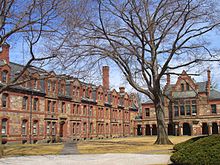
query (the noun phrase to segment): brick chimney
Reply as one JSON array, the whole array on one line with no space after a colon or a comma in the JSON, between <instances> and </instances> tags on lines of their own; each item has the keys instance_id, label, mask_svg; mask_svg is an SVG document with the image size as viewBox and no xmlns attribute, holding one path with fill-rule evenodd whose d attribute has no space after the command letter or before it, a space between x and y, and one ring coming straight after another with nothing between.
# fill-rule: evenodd
<instances>
[{"instance_id":1,"label":"brick chimney","mask_svg":"<svg viewBox=\"0 0 220 165\"><path fill-rule=\"evenodd\" d=\"M206 85L206 89L208 96L210 94L211 80L211 72L209 68L208 68L207 72L207 76L208 80Z\"/></svg>"},{"instance_id":2,"label":"brick chimney","mask_svg":"<svg viewBox=\"0 0 220 165\"><path fill-rule=\"evenodd\" d=\"M170 74L167 74L167 81L166 85L170 85Z\"/></svg>"},{"instance_id":3,"label":"brick chimney","mask_svg":"<svg viewBox=\"0 0 220 165\"><path fill-rule=\"evenodd\" d=\"M2 60L6 62L8 65L9 61L9 51L10 45L6 43L2 45L2 51L0 53L0 60Z\"/></svg>"},{"instance_id":4,"label":"brick chimney","mask_svg":"<svg viewBox=\"0 0 220 165\"><path fill-rule=\"evenodd\" d=\"M103 78L103 86L105 89L109 89L109 67L107 66L103 66L102 70Z\"/></svg>"},{"instance_id":5,"label":"brick chimney","mask_svg":"<svg viewBox=\"0 0 220 165\"><path fill-rule=\"evenodd\" d=\"M120 94L121 93L125 93L125 87L119 87Z\"/></svg>"}]
</instances>

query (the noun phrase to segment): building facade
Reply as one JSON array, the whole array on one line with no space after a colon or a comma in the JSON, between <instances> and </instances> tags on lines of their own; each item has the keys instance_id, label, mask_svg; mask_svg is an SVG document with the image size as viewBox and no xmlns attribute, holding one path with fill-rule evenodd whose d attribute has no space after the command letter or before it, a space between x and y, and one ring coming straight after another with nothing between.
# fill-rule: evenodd
<instances>
[{"instance_id":1,"label":"building facade","mask_svg":"<svg viewBox=\"0 0 220 165\"><path fill-rule=\"evenodd\" d=\"M134 123L134 119L138 112L137 99L134 95L127 94L124 87L120 87L119 92L114 89L110 91L109 84L109 66L103 66L103 84L99 86L82 82L67 75L56 75L56 73L52 72L45 77L45 72L38 68L32 67L25 71L17 82L24 82L16 86L12 86L3 91L0 96L0 124L2 139L2 143L9 143L13 142L20 143L55 142L60 141L74 141L90 139L97 139L132 136L135 135ZM9 82L13 81L16 76L22 72L23 66L9 61L9 45L3 45L0 55L0 86L5 87L3 86ZM27 79L27 77L31 79L30 81L22 81Z\"/></svg>"},{"instance_id":2,"label":"building facade","mask_svg":"<svg viewBox=\"0 0 220 165\"><path fill-rule=\"evenodd\" d=\"M195 82L195 80L184 71L182 73L178 78L175 84L170 84L170 75L167 76L167 82L164 88L164 93L167 97L164 97L165 117L165 122L168 135L194 135L217 134L220 132L220 92L215 89L211 87L211 74L208 68L207 75L207 81L201 82ZM154 104L150 101L147 102L142 104L142 119L137 119L135 122L135 126L137 130L137 135L157 135L157 127Z\"/></svg>"}]
</instances>

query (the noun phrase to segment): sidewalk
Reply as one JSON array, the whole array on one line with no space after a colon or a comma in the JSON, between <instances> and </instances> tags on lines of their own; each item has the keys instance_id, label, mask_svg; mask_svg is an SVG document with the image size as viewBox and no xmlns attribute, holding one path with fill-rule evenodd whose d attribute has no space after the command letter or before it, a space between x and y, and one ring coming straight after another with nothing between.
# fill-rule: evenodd
<instances>
[{"instance_id":1,"label":"sidewalk","mask_svg":"<svg viewBox=\"0 0 220 165\"><path fill-rule=\"evenodd\" d=\"M79 154L79 152L78 152L76 143L70 142L72 143L66 143L65 142L64 147L60 154L63 155L68 155Z\"/></svg>"}]
</instances>

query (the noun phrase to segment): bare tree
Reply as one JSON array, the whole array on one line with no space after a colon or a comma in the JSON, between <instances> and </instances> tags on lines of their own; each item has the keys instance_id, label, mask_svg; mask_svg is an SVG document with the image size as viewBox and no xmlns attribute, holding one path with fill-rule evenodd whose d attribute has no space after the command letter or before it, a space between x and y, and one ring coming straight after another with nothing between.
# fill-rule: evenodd
<instances>
[{"instance_id":1,"label":"bare tree","mask_svg":"<svg viewBox=\"0 0 220 165\"><path fill-rule=\"evenodd\" d=\"M90 61L93 65L100 59L109 59L115 63L120 69L126 78L130 85L140 92L149 97L153 102L155 107L158 129L158 135L155 144L169 144L171 143L167 135L164 118L164 114L163 91L161 85L162 78L169 70L169 74L180 74L179 70L187 67L192 68L206 61L217 61L217 55L210 49L207 35L218 27L220 23L219 16L218 2L214 0L155 0L151 1L147 0L101 0L91 6L93 15L84 27L77 32L80 37L80 42L74 45L74 40L70 37L66 45L69 49L69 53L63 49L65 53L65 62L80 62L81 57ZM80 46L77 53L73 53L70 48ZM84 65L82 61L80 66Z\"/></svg>"}]
</instances>

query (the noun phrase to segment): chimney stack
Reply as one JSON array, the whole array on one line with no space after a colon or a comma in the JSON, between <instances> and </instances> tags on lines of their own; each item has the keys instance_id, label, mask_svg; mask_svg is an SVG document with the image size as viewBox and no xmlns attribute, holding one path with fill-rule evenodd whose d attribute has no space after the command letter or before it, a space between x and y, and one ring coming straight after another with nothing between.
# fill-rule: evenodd
<instances>
[{"instance_id":1,"label":"chimney stack","mask_svg":"<svg viewBox=\"0 0 220 165\"><path fill-rule=\"evenodd\" d=\"M107 66L103 66L102 70L103 76L103 86L105 89L109 89L109 67Z\"/></svg>"},{"instance_id":2,"label":"chimney stack","mask_svg":"<svg viewBox=\"0 0 220 165\"><path fill-rule=\"evenodd\" d=\"M125 93L125 87L119 87L120 94L121 93Z\"/></svg>"},{"instance_id":3,"label":"chimney stack","mask_svg":"<svg viewBox=\"0 0 220 165\"><path fill-rule=\"evenodd\" d=\"M0 60L2 60L8 64L9 62L9 51L10 45L6 43L5 42L2 46L2 51L0 53Z\"/></svg>"},{"instance_id":4,"label":"chimney stack","mask_svg":"<svg viewBox=\"0 0 220 165\"><path fill-rule=\"evenodd\" d=\"M209 68L208 67L207 73L207 77L208 79L206 88L207 90L208 96L210 94L211 80L211 72Z\"/></svg>"},{"instance_id":5,"label":"chimney stack","mask_svg":"<svg viewBox=\"0 0 220 165\"><path fill-rule=\"evenodd\" d=\"M170 74L167 74L167 85L170 85Z\"/></svg>"}]
</instances>

